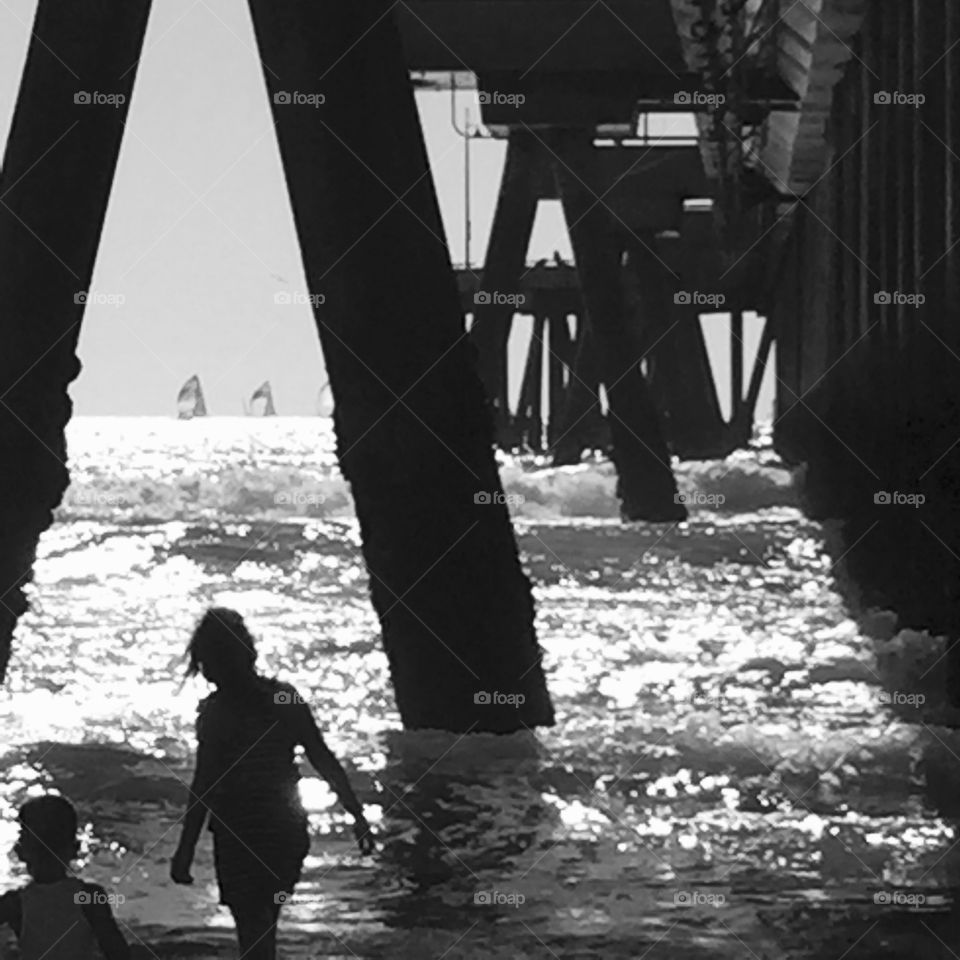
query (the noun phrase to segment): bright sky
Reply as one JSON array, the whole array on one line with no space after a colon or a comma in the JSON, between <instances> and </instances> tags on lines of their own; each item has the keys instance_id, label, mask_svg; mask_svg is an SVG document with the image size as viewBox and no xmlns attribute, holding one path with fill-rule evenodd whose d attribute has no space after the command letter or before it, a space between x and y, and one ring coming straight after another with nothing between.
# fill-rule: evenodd
<instances>
[{"instance_id":1,"label":"bright sky","mask_svg":"<svg viewBox=\"0 0 960 960\"><path fill-rule=\"evenodd\" d=\"M307 293L247 5L206 0L158 0L154 3L92 290L124 297L122 305L89 304L79 346L84 369L72 390L78 414L174 414L177 389L192 373L200 374L211 414L241 414L243 401L264 379L270 379L280 414L312 414L324 378L318 339L307 303L275 304L276 293ZM419 103L452 255L457 262L464 259L464 145L452 127L450 94L420 94ZM37 0L4 0L0 5L0 142L5 143ZM473 262L483 259L505 151L501 141L474 142L472 157ZM556 204L542 205L529 251L530 258L551 257L555 249L570 259L570 245ZM456 100L458 123L468 109L475 121L479 113L474 92L464 92ZM723 353L722 337L711 337L711 347Z\"/></svg>"}]
</instances>

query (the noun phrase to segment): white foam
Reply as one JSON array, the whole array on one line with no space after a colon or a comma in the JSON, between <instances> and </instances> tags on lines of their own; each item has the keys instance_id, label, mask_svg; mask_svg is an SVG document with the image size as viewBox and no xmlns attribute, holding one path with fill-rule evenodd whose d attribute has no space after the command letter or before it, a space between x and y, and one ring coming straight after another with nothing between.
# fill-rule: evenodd
<instances>
[{"instance_id":1,"label":"white foam","mask_svg":"<svg viewBox=\"0 0 960 960\"><path fill-rule=\"evenodd\" d=\"M351 491L337 468L331 422L321 418L216 418L187 422L157 418L77 418L68 429L72 484L59 511L63 519L162 520L220 517L271 521L355 517ZM563 520L617 520L616 474L612 463L594 459L576 466L550 467L547 458L499 455L502 481L514 517L531 522ZM686 496L691 514L726 515L798 505L793 473L777 463L769 450L739 451L723 461L686 462L675 466L680 492Z\"/></svg>"}]
</instances>

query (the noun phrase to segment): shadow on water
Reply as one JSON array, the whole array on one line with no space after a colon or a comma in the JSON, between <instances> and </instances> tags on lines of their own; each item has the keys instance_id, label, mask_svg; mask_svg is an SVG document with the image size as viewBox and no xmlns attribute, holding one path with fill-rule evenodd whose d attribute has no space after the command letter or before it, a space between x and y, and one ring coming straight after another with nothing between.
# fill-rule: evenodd
<instances>
[{"instance_id":1,"label":"shadow on water","mask_svg":"<svg viewBox=\"0 0 960 960\"><path fill-rule=\"evenodd\" d=\"M528 871L521 865L534 854L559 817L545 802L537 785L542 765L542 748L530 733L501 737L479 735L461 739L438 734L396 733L388 736L388 761L380 782L383 788L383 852L378 865L378 887L391 892L380 899L386 926L409 929L435 926L457 931L498 921L528 898L523 881Z\"/></svg>"},{"instance_id":2,"label":"shadow on water","mask_svg":"<svg viewBox=\"0 0 960 960\"><path fill-rule=\"evenodd\" d=\"M546 957L777 957L906 957L922 942L927 957L933 937L932 916L943 909L935 904L924 914L871 909L863 895L863 874L872 872L851 848L854 835L827 837L820 847L823 871L805 890L793 889L775 860L747 877L725 876L700 856L683 856L684 844L623 842L624 814L618 815L578 770L555 759L534 735L461 738L446 734L396 733L387 736L387 759L379 783L383 815L380 830L384 846L372 873L358 880L368 894L365 933L340 921L319 933L313 947L335 940L357 956L443 957L447 958ZM636 798L630 822L655 827L661 810ZM860 890L841 892L854 873L860 876ZM306 877L306 890L323 880Z\"/></svg>"}]
</instances>

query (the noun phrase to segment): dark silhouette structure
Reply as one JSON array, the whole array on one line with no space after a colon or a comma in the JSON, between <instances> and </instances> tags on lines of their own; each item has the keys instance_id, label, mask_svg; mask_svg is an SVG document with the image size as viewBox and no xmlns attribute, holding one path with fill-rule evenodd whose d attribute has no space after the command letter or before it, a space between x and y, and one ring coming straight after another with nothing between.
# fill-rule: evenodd
<instances>
[{"instance_id":1,"label":"dark silhouette structure","mask_svg":"<svg viewBox=\"0 0 960 960\"><path fill-rule=\"evenodd\" d=\"M69 482L63 430L72 413L67 387L79 374L76 346L135 77L150 5L148 0L135 0L118 8L86 2L66 8L53 3L40 3L0 177L0 302L4 303L0 359L0 627L0 667L6 667L14 624L27 607L22 588L30 577L39 535L47 528ZM109 91L117 100L109 106L84 101L97 91ZM76 74L65 69L63 62L71 63Z\"/></svg>"},{"instance_id":2,"label":"dark silhouette structure","mask_svg":"<svg viewBox=\"0 0 960 960\"><path fill-rule=\"evenodd\" d=\"M841 524L839 558L856 602L891 606L907 623L959 635L956 491L960 469L957 318L960 15L950 0L719 3L715 0L491 1L487 0L359 0L332 8L300 0L279 6L252 0L251 7L318 328L331 379L341 466L354 492L370 579L402 715L407 726L505 730L551 722L527 579L520 568L492 446L552 449L558 462L576 462L586 447L607 446L617 467L622 510L626 519L680 520L670 456L721 456L747 441L762 379L776 343L777 447L792 462L808 464L808 509ZM90 279L149 5L135 0L108 12L90 0L61 5L41 0L0 188L0 302L4 304L0 385L0 649L5 659L39 538L68 483L63 440L84 291ZM485 264L479 274L451 269L412 88L445 88L476 83L485 130L507 141L507 159ZM542 198L561 201L577 263L524 263L537 204ZM700 318L719 311L730 316L733 416L723 422L706 354ZM514 316L522 310L536 318L517 408L511 409L506 347ZM695 118L697 136L663 141L648 131L652 116L680 111ZM751 309L767 319L753 367L745 363L742 316ZM108 90L124 99L116 109L73 103L78 90ZM491 690L523 696L519 709L482 703ZM80 79L63 70L51 49L73 63Z\"/></svg>"},{"instance_id":3,"label":"dark silhouette structure","mask_svg":"<svg viewBox=\"0 0 960 960\"><path fill-rule=\"evenodd\" d=\"M854 42L856 53L835 88L825 119L831 160L805 198L785 213L790 229L768 305L776 319L779 355L777 445L784 457L807 464L807 509L815 516L839 520L838 554L844 582L856 606L894 609L902 625L960 638L960 321L960 11L952 2L881 4L871 7ZM960 704L960 651L955 645L947 664L951 697Z\"/></svg>"},{"instance_id":4,"label":"dark silhouette structure","mask_svg":"<svg viewBox=\"0 0 960 960\"><path fill-rule=\"evenodd\" d=\"M341 467L353 490L372 587L401 714L407 727L505 731L553 722L533 626L531 587L521 568L494 457L490 416L463 330L460 308L397 26L386 3L365 0L330 11L313 3L251 4L306 270L332 386ZM66 389L79 370L74 348L84 305L73 294L88 287L132 86L150 3L125 4L122 13L85 0L67 8L43 0L39 10L4 168L0 236L4 302L9 308L0 378L0 441L3 449L0 580L5 591L0 637L5 661L39 538L69 483L62 432L70 414ZM119 108L74 102L77 88L119 95ZM325 110L301 104L289 91L311 92L321 75ZM363 103L388 120L394 131L388 151ZM371 285L366 271L374 263L390 263L389 277ZM519 706L480 696L492 691L512 695ZM71 62L80 78L65 70L52 50Z\"/></svg>"}]
</instances>

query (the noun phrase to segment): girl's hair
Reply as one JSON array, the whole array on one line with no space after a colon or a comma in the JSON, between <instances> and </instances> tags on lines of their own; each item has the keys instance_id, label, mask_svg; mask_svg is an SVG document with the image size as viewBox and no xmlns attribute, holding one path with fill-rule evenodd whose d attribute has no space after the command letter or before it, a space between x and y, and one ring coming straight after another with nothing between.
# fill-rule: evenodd
<instances>
[{"instance_id":1,"label":"girl's hair","mask_svg":"<svg viewBox=\"0 0 960 960\"><path fill-rule=\"evenodd\" d=\"M68 800L59 795L46 795L27 800L19 810L18 820L30 840L35 842L40 852L53 856L67 855L72 857L76 853L77 845L78 820L76 810Z\"/></svg>"},{"instance_id":2,"label":"girl's hair","mask_svg":"<svg viewBox=\"0 0 960 960\"><path fill-rule=\"evenodd\" d=\"M222 672L234 675L244 674L252 670L256 657L255 641L247 628L241 615L233 609L215 607L209 609L199 623L190 640L187 652L189 660L187 670L187 676L195 676L205 664L214 664Z\"/></svg>"}]
</instances>

